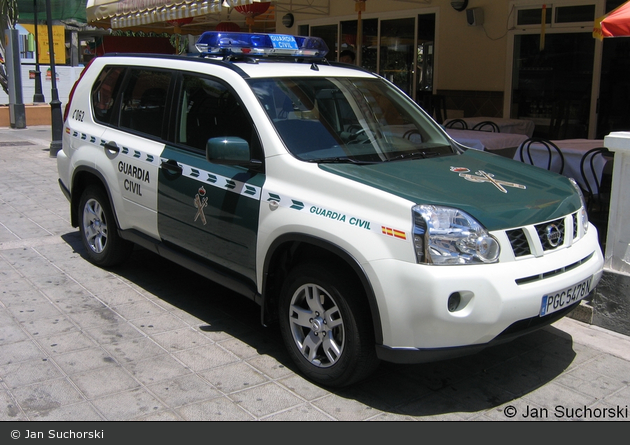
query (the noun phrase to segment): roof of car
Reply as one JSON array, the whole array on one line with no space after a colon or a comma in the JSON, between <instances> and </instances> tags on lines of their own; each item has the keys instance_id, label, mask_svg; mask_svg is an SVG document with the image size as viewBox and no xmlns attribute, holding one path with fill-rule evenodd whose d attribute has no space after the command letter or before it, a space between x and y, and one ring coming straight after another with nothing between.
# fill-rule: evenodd
<instances>
[{"instance_id":1,"label":"roof of car","mask_svg":"<svg viewBox=\"0 0 630 445\"><path fill-rule=\"evenodd\" d=\"M100 57L105 60L116 57L116 64L126 61L140 65L152 65L151 60L155 60L155 65L165 68L175 68L183 62L188 63L193 62L197 63L218 65L235 71L245 78L284 77L325 77L329 76L336 77L375 77L375 74L363 68L351 65L333 62L322 59L315 61L298 58L276 58L254 57L241 58L219 57L205 57L199 54L185 55L174 55L143 53L107 53Z\"/></svg>"}]
</instances>

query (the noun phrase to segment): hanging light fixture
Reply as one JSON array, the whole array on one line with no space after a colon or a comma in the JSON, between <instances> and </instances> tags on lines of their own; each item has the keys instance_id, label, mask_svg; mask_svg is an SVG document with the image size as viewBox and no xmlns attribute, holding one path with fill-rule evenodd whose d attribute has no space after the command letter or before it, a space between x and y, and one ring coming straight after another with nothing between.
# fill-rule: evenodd
<instances>
[{"instance_id":1,"label":"hanging light fixture","mask_svg":"<svg viewBox=\"0 0 630 445\"><path fill-rule=\"evenodd\" d=\"M252 32L252 27L255 21L254 18L264 13L270 8L271 2L258 2L249 4L246 5L236 6L233 8L246 17L246 22L249 27L249 32Z\"/></svg>"},{"instance_id":2,"label":"hanging light fixture","mask_svg":"<svg viewBox=\"0 0 630 445\"><path fill-rule=\"evenodd\" d=\"M221 22L217 24L216 28L216 31L227 32L240 32L241 30L240 26L236 23L229 21L224 21L226 22Z\"/></svg>"},{"instance_id":3,"label":"hanging light fixture","mask_svg":"<svg viewBox=\"0 0 630 445\"><path fill-rule=\"evenodd\" d=\"M186 17L188 18L183 18L177 19L167 20L167 23L174 27L174 33L177 34L181 34L182 32L181 26L192 23L193 19L192 17Z\"/></svg>"}]
</instances>

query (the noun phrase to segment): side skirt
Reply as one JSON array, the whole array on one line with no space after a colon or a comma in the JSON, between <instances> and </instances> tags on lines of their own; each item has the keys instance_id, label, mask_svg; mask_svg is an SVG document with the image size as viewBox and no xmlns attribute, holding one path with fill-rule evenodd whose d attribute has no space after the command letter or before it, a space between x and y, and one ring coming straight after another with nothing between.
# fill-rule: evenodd
<instances>
[{"instance_id":1,"label":"side skirt","mask_svg":"<svg viewBox=\"0 0 630 445\"><path fill-rule=\"evenodd\" d=\"M149 237L134 230L120 230L119 233L122 238L130 241L202 276L248 298L262 306L262 296L257 292L255 284L251 280L231 271L197 257L186 254L181 251L162 242Z\"/></svg>"}]
</instances>

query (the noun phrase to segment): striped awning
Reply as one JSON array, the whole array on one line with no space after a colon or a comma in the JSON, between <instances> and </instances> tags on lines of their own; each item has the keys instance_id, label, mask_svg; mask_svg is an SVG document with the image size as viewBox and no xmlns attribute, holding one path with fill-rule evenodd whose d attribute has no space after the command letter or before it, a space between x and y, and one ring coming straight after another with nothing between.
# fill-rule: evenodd
<instances>
[{"instance_id":1,"label":"striped awning","mask_svg":"<svg viewBox=\"0 0 630 445\"><path fill-rule=\"evenodd\" d=\"M224 0L88 0L86 7L87 23L101 23L109 21L111 29L127 28L200 16L204 16L208 14L219 12L223 6ZM262 0L225 0L228 6L232 7L259 2Z\"/></svg>"}]
</instances>

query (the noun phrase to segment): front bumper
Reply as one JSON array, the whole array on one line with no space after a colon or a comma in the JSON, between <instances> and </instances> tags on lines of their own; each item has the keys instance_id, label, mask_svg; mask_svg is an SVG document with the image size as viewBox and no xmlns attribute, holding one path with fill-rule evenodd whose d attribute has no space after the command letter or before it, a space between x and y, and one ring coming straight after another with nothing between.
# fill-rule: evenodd
<instances>
[{"instance_id":1,"label":"front bumper","mask_svg":"<svg viewBox=\"0 0 630 445\"><path fill-rule=\"evenodd\" d=\"M491 345L509 340L554 322L571 311L576 304L543 317L539 317L543 295L562 290L592 277L590 289L594 289L602 276L603 256L597 240L597 231L593 227L581 240L570 247L539 257L532 257L495 264L458 266L428 266L387 259L372 262L366 267L372 283L377 283L375 290L382 326L383 344L378 346L378 354L383 360L401 363L416 363L436 360L473 353ZM448 297L457 292L462 296L462 303L454 312L448 309ZM536 280L530 280L534 276L541 276Z\"/></svg>"},{"instance_id":2,"label":"front bumper","mask_svg":"<svg viewBox=\"0 0 630 445\"><path fill-rule=\"evenodd\" d=\"M518 337L533 332L558 320L572 312L579 304L579 302L571 305L564 309L543 317L538 316L523 320L518 321L512 324L496 337L487 343L455 347L420 349L422 348L394 348L382 345L377 345L377 355L379 359L389 362L403 364L407 364L428 363L460 357L475 354L487 348L511 341Z\"/></svg>"}]
</instances>

